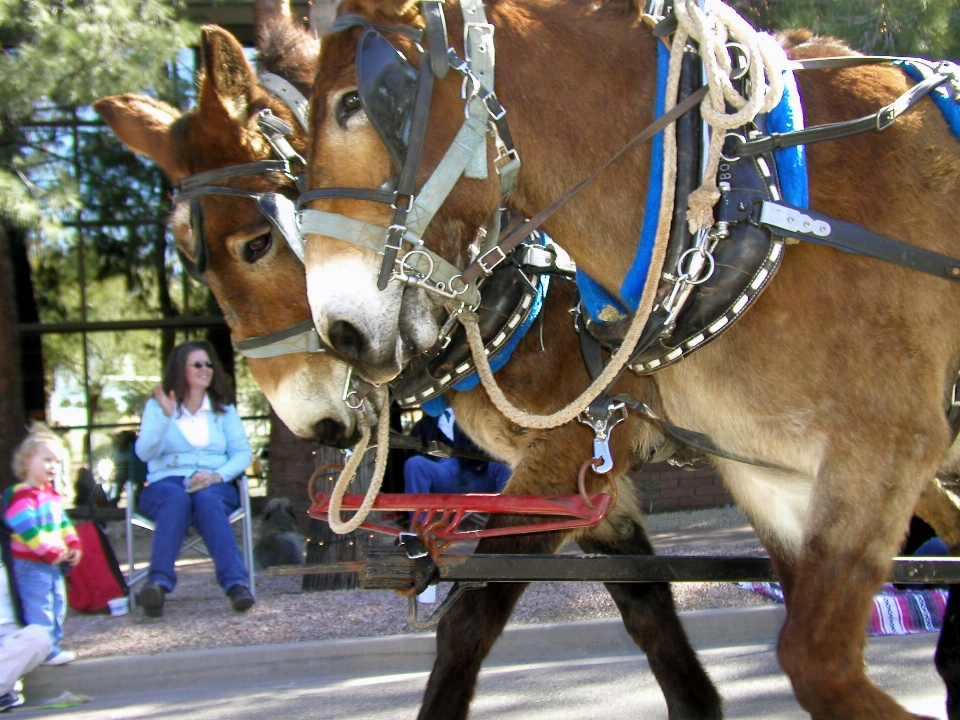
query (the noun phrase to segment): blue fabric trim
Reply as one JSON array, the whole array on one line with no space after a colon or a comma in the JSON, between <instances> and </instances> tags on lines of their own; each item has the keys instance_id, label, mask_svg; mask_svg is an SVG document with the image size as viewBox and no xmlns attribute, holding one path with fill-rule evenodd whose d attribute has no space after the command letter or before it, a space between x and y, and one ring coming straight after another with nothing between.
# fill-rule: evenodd
<instances>
[{"instance_id":1,"label":"blue fabric trim","mask_svg":"<svg viewBox=\"0 0 960 720\"><path fill-rule=\"evenodd\" d=\"M609 307L619 316L625 316L638 307L650 268L650 263L655 243L662 193L662 178L664 165L663 150L663 131L652 138L650 175L643 221L636 254L619 291L619 298L612 295L601 285L590 278L581 270L577 269L577 281L583 308L594 321L603 322L601 312L605 319L611 319ZM658 118L664 114L666 85L669 62L669 52L663 43L658 43L658 60L657 67L658 77L654 116Z\"/></svg>"},{"instance_id":2,"label":"blue fabric trim","mask_svg":"<svg viewBox=\"0 0 960 720\"><path fill-rule=\"evenodd\" d=\"M633 312L638 308L649 271L657 233L662 195L662 183L664 167L663 146L663 130L655 135L652 142L651 167L642 227L637 252L632 264L623 281L619 294L622 299ZM670 54L664 43L658 41L658 78L654 117L659 118L665 113L666 78L668 74Z\"/></svg>"},{"instance_id":3,"label":"blue fabric trim","mask_svg":"<svg viewBox=\"0 0 960 720\"><path fill-rule=\"evenodd\" d=\"M960 140L960 106L948 93L945 87L941 86L931 91L930 96L940 109L947 123L956 137ZM922 74L913 64L898 60L895 64L899 67L915 82L919 82L924 79Z\"/></svg>"},{"instance_id":4,"label":"blue fabric trim","mask_svg":"<svg viewBox=\"0 0 960 720\"><path fill-rule=\"evenodd\" d=\"M496 372L507 363L516 347L532 325L541 311L549 287L550 275L541 275L540 280L530 313L509 341L489 359L492 372ZM453 385L452 389L463 392L471 390L480 383L479 375L474 372Z\"/></svg>"},{"instance_id":5,"label":"blue fabric trim","mask_svg":"<svg viewBox=\"0 0 960 720\"><path fill-rule=\"evenodd\" d=\"M786 148L776 151L774 155L784 200L793 205L803 208L809 207L809 192L805 146L801 145L790 148ZM794 73L788 70L784 72L784 94L779 104L767 115L767 131L781 133L805 128L802 101Z\"/></svg>"},{"instance_id":6,"label":"blue fabric trim","mask_svg":"<svg viewBox=\"0 0 960 720\"><path fill-rule=\"evenodd\" d=\"M443 414L447 407L445 396L442 394L421 404L421 410L427 415L431 417L438 417Z\"/></svg>"}]
</instances>

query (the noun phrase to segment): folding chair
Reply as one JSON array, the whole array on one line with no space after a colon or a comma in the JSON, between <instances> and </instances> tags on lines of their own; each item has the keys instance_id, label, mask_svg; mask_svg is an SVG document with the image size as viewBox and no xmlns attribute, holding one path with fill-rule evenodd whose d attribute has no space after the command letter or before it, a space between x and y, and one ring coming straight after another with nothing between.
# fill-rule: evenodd
<instances>
[{"instance_id":1,"label":"folding chair","mask_svg":"<svg viewBox=\"0 0 960 720\"><path fill-rule=\"evenodd\" d=\"M135 571L133 544L133 532L135 526L154 532L156 527L154 522L136 511L135 484L127 480L125 487L127 501L125 519L127 558L128 562L127 583L129 589L131 606L134 602L134 585L147 577L150 567ZM241 522L242 548L243 559L248 573L250 591L255 597L255 588L252 531L252 517L250 505L248 482L246 476L242 476L236 480L240 498L240 507L227 518L231 524ZM187 551L192 550L209 557L210 555L200 534L185 538L177 558L182 557Z\"/></svg>"}]
</instances>

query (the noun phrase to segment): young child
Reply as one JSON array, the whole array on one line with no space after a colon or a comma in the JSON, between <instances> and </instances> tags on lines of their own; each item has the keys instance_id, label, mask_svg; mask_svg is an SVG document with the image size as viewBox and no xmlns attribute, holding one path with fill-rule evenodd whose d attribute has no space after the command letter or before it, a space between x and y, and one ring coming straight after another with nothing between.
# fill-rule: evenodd
<instances>
[{"instance_id":1,"label":"young child","mask_svg":"<svg viewBox=\"0 0 960 720\"><path fill-rule=\"evenodd\" d=\"M27 624L43 626L51 634L52 648L44 663L50 665L62 665L75 659L76 653L60 649L66 610L66 590L60 564L65 563L70 567L76 566L81 556L80 541L72 524L63 509L60 497L52 485L60 470L64 449L60 439L44 425L35 425L15 451L12 464L14 474L22 481L3 492L4 519L11 530L11 546L16 580L23 607L24 618Z\"/></svg>"}]
</instances>

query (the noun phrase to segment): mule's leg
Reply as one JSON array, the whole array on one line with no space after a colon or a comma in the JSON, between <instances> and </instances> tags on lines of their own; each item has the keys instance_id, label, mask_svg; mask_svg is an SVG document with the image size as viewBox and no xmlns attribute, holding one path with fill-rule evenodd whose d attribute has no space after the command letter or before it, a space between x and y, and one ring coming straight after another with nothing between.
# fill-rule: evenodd
<instances>
[{"instance_id":1,"label":"mule's leg","mask_svg":"<svg viewBox=\"0 0 960 720\"><path fill-rule=\"evenodd\" d=\"M606 583L606 587L617 605L628 633L644 653L666 700L670 720L715 720L722 717L722 702L716 689L693 650L677 615L669 583ZM641 524L634 518L622 515L612 521L610 529L601 526L601 531L578 538L578 543L585 552L616 555L653 555L654 551Z\"/></svg>"},{"instance_id":2,"label":"mule's leg","mask_svg":"<svg viewBox=\"0 0 960 720\"><path fill-rule=\"evenodd\" d=\"M527 583L492 583L483 588L468 591L469 597L462 597L452 606L440 621L437 631L437 655L427 686L418 720L461 720L466 718L482 662L501 633ZM478 544L477 553L553 553L559 548L565 536L556 532L530 535L485 539ZM492 515L487 527L535 521L530 518L515 518Z\"/></svg>"},{"instance_id":3,"label":"mule's leg","mask_svg":"<svg viewBox=\"0 0 960 720\"><path fill-rule=\"evenodd\" d=\"M851 457L821 469L817 480L825 490L813 496L808 513L809 520L800 549L788 604L788 613L778 647L778 660L792 683L799 703L818 720L905 720L913 717L865 676L863 653L872 597L885 578L921 489L918 482L877 482L869 488L876 492L849 498L825 489L838 486L838 481L872 469L850 467ZM875 476L894 475L874 466ZM917 462L912 469L922 477L923 468Z\"/></svg>"},{"instance_id":4,"label":"mule's leg","mask_svg":"<svg viewBox=\"0 0 960 720\"><path fill-rule=\"evenodd\" d=\"M935 655L935 662L937 670L946 685L947 694L946 707L949 720L960 720L960 585L950 585L948 600L944 616L943 623Z\"/></svg>"},{"instance_id":5,"label":"mule's leg","mask_svg":"<svg viewBox=\"0 0 960 720\"><path fill-rule=\"evenodd\" d=\"M949 720L960 720L960 585L951 585L942 627L935 655L935 665L948 691L946 704ZM944 488L941 482L935 479L925 488L915 509L915 513L934 528L937 534L949 546L952 556L960 555L960 507L955 496Z\"/></svg>"}]
</instances>

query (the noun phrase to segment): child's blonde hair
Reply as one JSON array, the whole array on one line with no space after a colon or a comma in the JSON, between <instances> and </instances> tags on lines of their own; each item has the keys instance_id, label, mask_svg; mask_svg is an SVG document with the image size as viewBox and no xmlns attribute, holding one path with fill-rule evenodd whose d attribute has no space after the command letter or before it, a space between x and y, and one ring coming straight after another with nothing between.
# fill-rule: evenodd
<instances>
[{"instance_id":1,"label":"child's blonde hair","mask_svg":"<svg viewBox=\"0 0 960 720\"><path fill-rule=\"evenodd\" d=\"M43 423L32 423L28 436L14 450L11 466L16 477L21 481L27 481L27 467L31 459L41 445L52 446L62 459L65 453L65 449L61 438Z\"/></svg>"}]
</instances>

